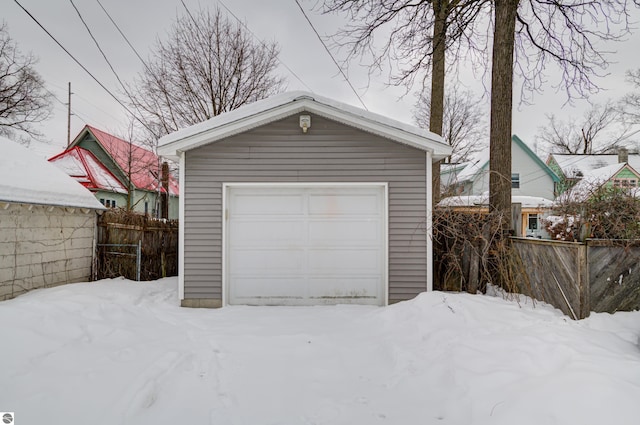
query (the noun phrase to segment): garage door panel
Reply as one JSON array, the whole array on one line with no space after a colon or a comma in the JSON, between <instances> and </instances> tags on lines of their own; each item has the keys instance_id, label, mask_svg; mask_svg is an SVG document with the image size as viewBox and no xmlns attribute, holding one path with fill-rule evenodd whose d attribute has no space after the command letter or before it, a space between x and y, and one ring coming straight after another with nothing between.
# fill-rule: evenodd
<instances>
[{"instance_id":1,"label":"garage door panel","mask_svg":"<svg viewBox=\"0 0 640 425\"><path fill-rule=\"evenodd\" d=\"M308 260L308 264L309 270L317 274L328 273L333 274L339 272L344 275L357 275L363 273L368 273L377 272L381 270L380 252L378 250L368 249L313 249L309 251Z\"/></svg>"},{"instance_id":2,"label":"garage door panel","mask_svg":"<svg viewBox=\"0 0 640 425\"><path fill-rule=\"evenodd\" d=\"M270 220L258 218L253 220L239 219L231 222L229 232L234 235L232 241L234 246L242 246L248 244L257 244L262 241L270 246L279 246L289 244L300 244L304 243L304 237L306 230L306 223L299 220Z\"/></svg>"},{"instance_id":3,"label":"garage door panel","mask_svg":"<svg viewBox=\"0 0 640 425\"><path fill-rule=\"evenodd\" d=\"M235 275L267 273L278 274L287 273L299 273L304 270L305 258L305 251L301 249L280 249L267 248L263 249L232 249L230 252L230 266Z\"/></svg>"},{"instance_id":4,"label":"garage door panel","mask_svg":"<svg viewBox=\"0 0 640 425\"><path fill-rule=\"evenodd\" d=\"M304 286L300 285L297 278L267 278L256 276L251 277L231 279L231 295L234 299L241 300L245 300L248 304L252 298L261 299L276 298L295 298L302 299L306 297L306 291ZM240 288L241 292L237 291L236 288Z\"/></svg>"},{"instance_id":5,"label":"garage door panel","mask_svg":"<svg viewBox=\"0 0 640 425\"><path fill-rule=\"evenodd\" d=\"M381 295L380 292L381 282L379 277L365 277L345 279L338 277L333 278L319 278L309 279L308 291L309 298L334 299L339 302L343 302L347 299L369 299L371 303L377 304Z\"/></svg>"},{"instance_id":6,"label":"garage door panel","mask_svg":"<svg viewBox=\"0 0 640 425\"><path fill-rule=\"evenodd\" d=\"M379 215L381 212L379 207L380 201L378 194L372 194L364 195L355 190L350 193L336 194L326 193L328 194L311 194L309 197L309 215L334 215L349 216L367 214L374 214Z\"/></svg>"},{"instance_id":7,"label":"garage door panel","mask_svg":"<svg viewBox=\"0 0 640 425\"><path fill-rule=\"evenodd\" d=\"M262 216L277 215L275 216L303 214L304 204L304 199L302 195L294 194L280 194L276 193L260 194L255 192L246 194L236 195L232 198L232 203L231 207L235 216L239 217L245 215L253 216L257 215Z\"/></svg>"},{"instance_id":8,"label":"garage door panel","mask_svg":"<svg viewBox=\"0 0 640 425\"><path fill-rule=\"evenodd\" d=\"M310 243L315 244L333 244L341 246L347 244L354 246L368 245L380 241L381 236L381 232L379 220L364 220L358 221L352 220L324 219L310 221L308 225L309 239Z\"/></svg>"}]
</instances>

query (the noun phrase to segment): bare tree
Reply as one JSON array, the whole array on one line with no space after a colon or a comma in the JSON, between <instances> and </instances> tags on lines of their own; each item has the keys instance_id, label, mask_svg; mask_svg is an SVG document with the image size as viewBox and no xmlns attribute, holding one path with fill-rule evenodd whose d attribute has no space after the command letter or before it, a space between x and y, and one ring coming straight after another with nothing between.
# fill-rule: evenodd
<instances>
[{"instance_id":1,"label":"bare tree","mask_svg":"<svg viewBox=\"0 0 640 425\"><path fill-rule=\"evenodd\" d=\"M387 65L393 64L390 68L391 84L404 85L409 88L419 79L425 87L428 78L433 72L434 61L443 66L447 63L452 64L462 55L485 47L484 42L477 36L483 32L477 26L476 17L488 8L491 2L487 0L322 0L324 13L340 12L345 14L350 22L333 37L338 47L346 51L346 62L356 59L368 59L370 73L383 71ZM453 49L455 54L449 57L448 62L444 60L444 51ZM431 89L444 88L444 79Z\"/></svg>"},{"instance_id":2,"label":"bare tree","mask_svg":"<svg viewBox=\"0 0 640 425\"><path fill-rule=\"evenodd\" d=\"M452 88L445 92L442 123L443 122L442 134L444 141L454 149L449 161L455 163L466 161L474 154L487 147L486 140L487 135L486 111L479 107L481 100L470 90L462 90L456 85L452 85ZM419 95L419 99L415 106L414 119L421 128L429 128L431 104L429 92L425 91Z\"/></svg>"},{"instance_id":3,"label":"bare tree","mask_svg":"<svg viewBox=\"0 0 640 425\"><path fill-rule=\"evenodd\" d=\"M625 147L630 131L630 126L624 123L622 111L617 105L610 101L603 104L594 104L590 109L586 111L581 119L570 118L566 121L559 119L553 114L547 116L548 124L539 128L537 139L546 145L548 152L574 154L596 154L616 152L621 147Z\"/></svg>"},{"instance_id":4,"label":"bare tree","mask_svg":"<svg viewBox=\"0 0 640 425\"><path fill-rule=\"evenodd\" d=\"M0 134L7 134L16 132L32 136L42 136L33 128L33 124L43 121L49 117L51 110L51 94L44 89L43 79L35 70L36 58L30 54L23 54L10 36L5 24L0 24Z\"/></svg>"},{"instance_id":5,"label":"bare tree","mask_svg":"<svg viewBox=\"0 0 640 425\"><path fill-rule=\"evenodd\" d=\"M510 227L511 192L510 188L512 96L514 71L523 78L522 99L526 100L527 93L539 90L545 82L545 71L551 63L555 63L560 71L559 87L563 87L569 99L585 96L599 89L594 79L608 63L596 42L618 40L629 31L628 20L628 9L632 4L627 0L616 0L573 2L562 2L542 0L494 0L494 30L492 64L490 147L490 207L492 212L500 214L504 217L506 230Z\"/></svg>"},{"instance_id":6,"label":"bare tree","mask_svg":"<svg viewBox=\"0 0 640 425\"><path fill-rule=\"evenodd\" d=\"M136 80L132 98L132 105L138 112L147 129L152 129L155 137L195 124L248 103L267 97L282 90L285 81L274 74L277 64L278 48L276 43L256 43L241 25L230 22L217 7L178 17L167 39L158 41L151 60Z\"/></svg>"},{"instance_id":7,"label":"bare tree","mask_svg":"<svg viewBox=\"0 0 640 425\"><path fill-rule=\"evenodd\" d=\"M347 48L347 64L352 58L367 56L370 60L370 72L381 70L387 64L394 63L390 66L392 83L410 88L418 76L422 77L423 90L425 89L427 76L431 75L429 114L429 131L443 136L445 74L446 68L446 50L457 49L454 57L459 58L464 52L476 50L478 31L475 30L476 17L491 3L487 0L324 0L324 12L346 12L352 22L336 35L338 45ZM439 162L433 166L433 187L440 187ZM376 43L376 34L386 40L380 47ZM439 198L439 190L433 192L433 201L435 205Z\"/></svg>"},{"instance_id":8,"label":"bare tree","mask_svg":"<svg viewBox=\"0 0 640 425\"><path fill-rule=\"evenodd\" d=\"M640 67L639 69L627 71L627 81L632 85L635 90L630 92L621 99L621 111L624 122L629 125L640 125Z\"/></svg>"},{"instance_id":9,"label":"bare tree","mask_svg":"<svg viewBox=\"0 0 640 425\"><path fill-rule=\"evenodd\" d=\"M525 101L531 101L530 94L541 89L547 82L545 72L554 62L560 72L557 87L564 88L569 99L585 96L599 89L594 79L608 62L596 42L619 39L628 32L628 10L631 6L630 0L616 0L573 2L563 2L543 0L459 0L444 0L447 7L444 45L451 53L448 58L450 64L478 53L482 56L488 52L486 23L493 28L491 68L490 177L490 211L503 215L505 229L510 228L511 188L511 128L514 73L522 78L523 83L520 98ZM365 56L371 58L371 70L380 70L386 63L399 63L391 82L411 85L434 60L434 55L437 37L435 11L441 0L323 0L327 11L347 11L352 24L346 26L341 33L347 40L337 44L349 47L347 59ZM437 87L444 87L444 81L432 82L432 92ZM377 46L374 34L383 35L383 43ZM493 13L490 20L487 14L490 9Z\"/></svg>"}]
</instances>

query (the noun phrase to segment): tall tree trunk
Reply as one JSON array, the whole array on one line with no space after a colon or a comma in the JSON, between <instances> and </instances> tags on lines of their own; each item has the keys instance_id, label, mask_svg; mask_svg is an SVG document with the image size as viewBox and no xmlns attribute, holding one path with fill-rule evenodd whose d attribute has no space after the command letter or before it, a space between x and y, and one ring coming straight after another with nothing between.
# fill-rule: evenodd
<instances>
[{"instance_id":1,"label":"tall tree trunk","mask_svg":"<svg viewBox=\"0 0 640 425\"><path fill-rule=\"evenodd\" d=\"M502 215L503 230L511 230L511 159L513 66L516 15L519 0L494 0L495 12L492 64L491 107L490 138L490 213Z\"/></svg>"},{"instance_id":2,"label":"tall tree trunk","mask_svg":"<svg viewBox=\"0 0 640 425\"><path fill-rule=\"evenodd\" d=\"M448 0L433 0L434 18L432 68L430 117L429 130L434 133L439 135L443 135L444 84L445 86L445 56L446 34L446 21L448 5ZM434 207L439 202L440 196L440 167L441 161L433 163L432 172L432 197Z\"/></svg>"}]
</instances>

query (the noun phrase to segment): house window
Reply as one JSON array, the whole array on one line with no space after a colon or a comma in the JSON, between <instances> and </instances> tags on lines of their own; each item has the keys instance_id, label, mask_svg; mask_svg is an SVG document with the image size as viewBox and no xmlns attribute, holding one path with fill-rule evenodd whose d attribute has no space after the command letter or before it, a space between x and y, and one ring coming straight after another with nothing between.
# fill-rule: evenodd
<instances>
[{"instance_id":1,"label":"house window","mask_svg":"<svg viewBox=\"0 0 640 425\"><path fill-rule=\"evenodd\" d=\"M147 214L148 214L148 201L145 201L144 206L144 213Z\"/></svg>"},{"instance_id":2,"label":"house window","mask_svg":"<svg viewBox=\"0 0 640 425\"><path fill-rule=\"evenodd\" d=\"M99 202L103 205L105 205L105 200L104 198L100 198Z\"/></svg>"},{"instance_id":3,"label":"house window","mask_svg":"<svg viewBox=\"0 0 640 425\"><path fill-rule=\"evenodd\" d=\"M116 208L116 200L112 200L111 203L112 208Z\"/></svg>"},{"instance_id":4,"label":"house window","mask_svg":"<svg viewBox=\"0 0 640 425\"><path fill-rule=\"evenodd\" d=\"M617 178L619 179L614 179L613 183L614 187L619 188L633 188L637 187L637 179L631 178Z\"/></svg>"},{"instance_id":5,"label":"house window","mask_svg":"<svg viewBox=\"0 0 640 425\"><path fill-rule=\"evenodd\" d=\"M520 178L519 173L512 173L511 178L511 188L520 188Z\"/></svg>"},{"instance_id":6,"label":"house window","mask_svg":"<svg viewBox=\"0 0 640 425\"><path fill-rule=\"evenodd\" d=\"M109 208L111 207L111 200L106 200L106 207Z\"/></svg>"},{"instance_id":7,"label":"house window","mask_svg":"<svg viewBox=\"0 0 640 425\"><path fill-rule=\"evenodd\" d=\"M529 214L528 217L528 229L532 231L537 230L539 225L538 214Z\"/></svg>"}]
</instances>

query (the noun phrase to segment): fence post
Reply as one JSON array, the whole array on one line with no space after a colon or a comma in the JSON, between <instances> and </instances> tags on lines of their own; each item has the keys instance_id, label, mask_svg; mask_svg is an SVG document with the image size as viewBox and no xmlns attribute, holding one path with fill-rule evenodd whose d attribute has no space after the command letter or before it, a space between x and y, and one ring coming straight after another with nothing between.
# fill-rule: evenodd
<instances>
[{"instance_id":1,"label":"fence post","mask_svg":"<svg viewBox=\"0 0 640 425\"><path fill-rule=\"evenodd\" d=\"M136 265L136 280L140 282L141 268L141 239L140 241L139 239L137 248Z\"/></svg>"},{"instance_id":2,"label":"fence post","mask_svg":"<svg viewBox=\"0 0 640 425\"><path fill-rule=\"evenodd\" d=\"M589 317L591 310L591 289L589 271L589 241L587 238L580 248L579 262L580 278L580 304L581 310L580 319Z\"/></svg>"}]
</instances>

